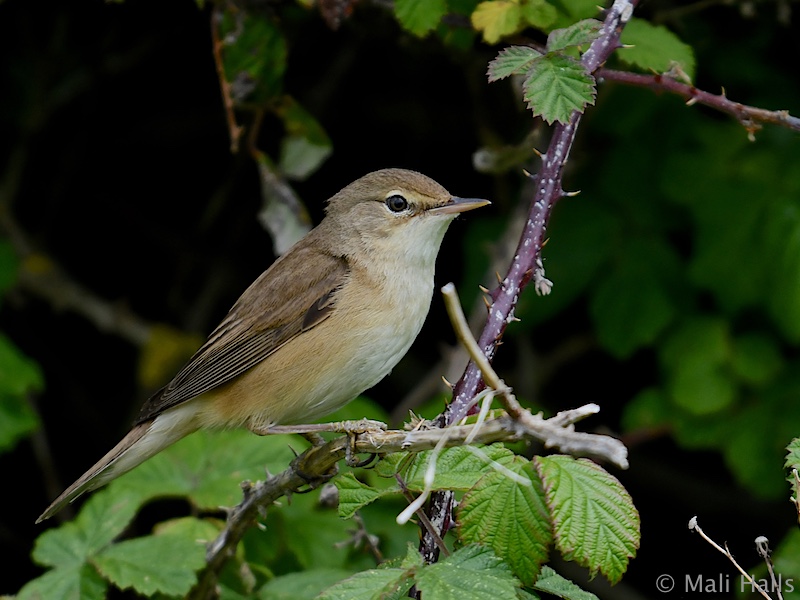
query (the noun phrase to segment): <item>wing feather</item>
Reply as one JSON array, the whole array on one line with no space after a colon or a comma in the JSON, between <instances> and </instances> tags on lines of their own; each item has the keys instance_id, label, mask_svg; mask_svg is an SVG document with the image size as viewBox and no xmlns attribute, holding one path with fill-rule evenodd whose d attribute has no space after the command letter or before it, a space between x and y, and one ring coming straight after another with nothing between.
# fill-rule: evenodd
<instances>
[{"instance_id":1,"label":"wing feather","mask_svg":"<svg viewBox=\"0 0 800 600\"><path fill-rule=\"evenodd\" d=\"M136 424L149 420L171 407L178 405L228 382L257 364L290 340L325 320L335 308L336 294L348 277L349 269L346 259L304 245L296 247L277 261L246 290L204 344L170 382L146 402L136 420Z\"/></svg>"}]
</instances>

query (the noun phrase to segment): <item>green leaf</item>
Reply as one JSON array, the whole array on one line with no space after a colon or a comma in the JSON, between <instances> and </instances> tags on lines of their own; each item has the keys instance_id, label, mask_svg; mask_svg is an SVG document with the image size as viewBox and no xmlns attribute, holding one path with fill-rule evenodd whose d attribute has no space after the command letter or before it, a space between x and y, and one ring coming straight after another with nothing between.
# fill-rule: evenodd
<instances>
[{"instance_id":1,"label":"green leaf","mask_svg":"<svg viewBox=\"0 0 800 600\"><path fill-rule=\"evenodd\" d=\"M623 430L627 432L649 428L656 428L669 422L672 410L672 406L666 397L662 389L651 387L641 391L630 401L625 404L622 422Z\"/></svg>"},{"instance_id":2,"label":"green leaf","mask_svg":"<svg viewBox=\"0 0 800 600\"><path fill-rule=\"evenodd\" d=\"M279 28L274 24L266 11L242 11L228 8L224 13L219 26L219 38L222 44L221 52L225 77L230 86L231 97L237 105L252 103L262 105L272 101L280 96L288 54L286 42Z\"/></svg>"},{"instance_id":3,"label":"green leaf","mask_svg":"<svg viewBox=\"0 0 800 600\"><path fill-rule=\"evenodd\" d=\"M72 521L65 523L59 527L45 531L36 541L32 556L37 563L48 566L72 567L80 565L112 542L130 523L139 507L136 498L115 493L107 488L93 494L83 506L77 517Z\"/></svg>"},{"instance_id":4,"label":"green leaf","mask_svg":"<svg viewBox=\"0 0 800 600\"><path fill-rule=\"evenodd\" d=\"M489 547L511 567L517 577L526 585L532 585L549 555L549 548L553 540L552 528L541 482L528 460L515 456L513 462L506 466L510 471L523 478L526 484L513 479L505 472L493 470L484 475L474 487L465 494L458 507L459 537L464 544L479 543Z\"/></svg>"},{"instance_id":5,"label":"green leaf","mask_svg":"<svg viewBox=\"0 0 800 600\"><path fill-rule=\"evenodd\" d=\"M394 5L396 16L403 28L420 37L428 33L436 27L447 12L447 0L395 0Z\"/></svg>"},{"instance_id":6,"label":"green leaf","mask_svg":"<svg viewBox=\"0 0 800 600\"><path fill-rule=\"evenodd\" d=\"M378 600L385 598L388 594L407 593L413 583L405 569L401 568L387 568L383 569L372 569L358 573L324 590L316 599L321 600L352 600L356 598L366 600Z\"/></svg>"},{"instance_id":7,"label":"green leaf","mask_svg":"<svg viewBox=\"0 0 800 600\"><path fill-rule=\"evenodd\" d=\"M352 572L342 569L320 568L318 569L310 569L273 578L260 589L258 595L259 600L314 600L322 591L336 583L352 575Z\"/></svg>"},{"instance_id":8,"label":"green leaf","mask_svg":"<svg viewBox=\"0 0 800 600\"><path fill-rule=\"evenodd\" d=\"M549 33L546 47L549 52L553 52L571 47L576 47L589 45L599 36L602 23L594 19L584 19L566 28L556 29Z\"/></svg>"},{"instance_id":9,"label":"green leaf","mask_svg":"<svg viewBox=\"0 0 800 600\"><path fill-rule=\"evenodd\" d=\"M164 533L123 541L110 546L97 555L92 562L102 574L118 587L122 589L133 589L141 594L150 596L157 592L169 595L185 596L197 581L195 572L205 566L206 539L198 539L193 535L188 535L198 526L191 522L197 519L187 518L181 526L164 528Z\"/></svg>"},{"instance_id":10,"label":"green leaf","mask_svg":"<svg viewBox=\"0 0 800 600\"><path fill-rule=\"evenodd\" d=\"M304 180L320 167L333 151L331 140L317 120L297 102L290 98L284 98L280 106L276 109L276 113L282 118L287 134L282 141L279 165L280 170L287 178L297 180Z\"/></svg>"},{"instance_id":11,"label":"green leaf","mask_svg":"<svg viewBox=\"0 0 800 600\"><path fill-rule=\"evenodd\" d=\"M525 73L535 61L543 54L532 48L525 46L511 46L502 50L498 54L489 64L487 73L489 82L494 82L512 75Z\"/></svg>"},{"instance_id":12,"label":"green leaf","mask_svg":"<svg viewBox=\"0 0 800 600\"><path fill-rule=\"evenodd\" d=\"M555 572L552 568L545 566L539 578L533 587L536 589L566 600L598 600L597 596L580 588L580 587Z\"/></svg>"},{"instance_id":13,"label":"green leaf","mask_svg":"<svg viewBox=\"0 0 800 600\"><path fill-rule=\"evenodd\" d=\"M350 471L334 479L334 483L339 491L339 496L338 513L341 518L349 519L361 508L377 499L383 495L390 493L393 490L378 490L359 481Z\"/></svg>"},{"instance_id":14,"label":"green leaf","mask_svg":"<svg viewBox=\"0 0 800 600\"><path fill-rule=\"evenodd\" d=\"M576 459L561 454L544 457L536 457L533 462L543 482L548 506L553 519L556 546L564 557L589 568L591 574L601 573L612 583L618 582L627 568L629 559L635 556L639 543L639 515L628 493L616 478L588 459Z\"/></svg>"},{"instance_id":15,"label":"green leaf","mask_svg":"<svg viewBox=\"0 0 800 600\"><path fill-rule=\"evenodd\" d=\"M534 63L523 85L523 96L536 117L541 116L547 123L551 124L556 121L566 123L574 110L582 111L586 105L594 103L596 93L595 80L579 61L564 55L548 53Z\"/></svg>"},{"instance_id":16,"label":"green leaf","mask_svg":"<svg viewBox=\"0 0 800 600\"><path fill-rule=\"evenodd\" d=\"M149 498L177 496L188 496L199 508L216 509L222 506L233 506L241 500L240 482L263 479L266 471L277 472L284 470L294 457L288 443L288 438L283 436L257 436L242 430L225 431L199 431L187 437L113 482L111 486L130 494Z\"/></svg>"},{"instance_id":17,"label":"green leaf","mask_svg":"<svg viewBox=\"0 0 800 600\"><path fill-rule=\"evenodd\" d=\"M51 598L57 598L61 600L103 600L107 598L107 591L108 585L91 565L84 564L76 564L71 566L56 568L29 582L19 591L16 597L19 600L41 600Z\"/></svg>"},{"instance_id":18,"label":"green leaf","mask_svg":"<svg viewBox=\"0 0 800 600\"><path fill-rule=\"evenodd\" d=\"M629 48L622 48L617 55L624 63L637 66L642 69L659 73L667 73L676 63L690 80L694 78L695 60L692 48L683 42L673 33L663 26L654 25L644 20L636 18L631 18L622 32L621 39L622 44L634 46Z\"/></svg>"},{"instance_id":19,"label":"green leaf","mask_svg":"<svg viewBox=\"0 0 800 600\"><path fill-rule=\"evenodd\" d=\"M514 578L509 569L490 549L472 545L462 548L445 559L435 564L429 565L419 571L416 576L416 585L422 596L439 600L496 600L500 598L514 598L519 587L519 581Z\"/></svg>"},{"instance_id":20,"label":"green leaf","mask_svg":"<svg viewBox=\"0 0 800 600\"><path fill-rule=\"evenodd\" d=\"M487 472L493 470L489 461L494 461L503 466L507 466L512 462L514 457L513 453L501 444L494 444L484 448L474 448L467 446L456 447L447 449L441 452L436 459L435 477L433 487L437 489L444 489L464 491L469 489ZM402 473L406 486L413 491L422 491L425 487L424 479L430 460L434 455L432 451L420 452Z\"/></svg>"},{"instance_id":21,"label":"green leaf","mask_svg":"<svg viewBox=\"0 0 800 600\"><path fill-rule=\"evenodd\" d=\"M484 40L490 44L497 43L501 38L518 30L522 16L520 4L511 0L490 0L478 4L471 16L471 21L474 28L483 33Z\"/></svg>"},{"instance_id":22,"label":"green leaf","mask_svg":"<svg viewBox=\"0 0 800 600\"><path fill-rule=\"evenodd\" d=\"M784 465L786 469L796 469L800 472L800 438L794 438L786 448L787 453ZM793 481L792 477L789 481Z\"/></svg>"},{"instance_id":23,"label":"green leaf","mask_svg":"<svg viewBox=\"0 0 800 600\"><path fill-rule=\"evenodd\" d=\"M523 18L527 23L540 30L544 30L551 26L556 21L557 13L556 7L544 0L527 0L521 3L521 13Z\"/></svg>"}]
</instances>

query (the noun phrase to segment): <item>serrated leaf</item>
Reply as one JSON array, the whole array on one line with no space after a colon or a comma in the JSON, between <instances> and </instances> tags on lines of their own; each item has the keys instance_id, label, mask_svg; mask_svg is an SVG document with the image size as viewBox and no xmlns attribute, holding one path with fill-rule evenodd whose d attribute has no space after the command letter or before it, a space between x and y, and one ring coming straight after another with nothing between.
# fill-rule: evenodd
<instances>
[{"instance_id":1,"label":"serrated leaf","mask_svg":"<svg viewBox=\"0 0 800 600\"><path fill-rule=\"evenodd\" d=\"M41 600L51 598L57 598L61 600L104 600L107 596L108 585L91 565L85 564L56 568L30 581L19 591L16 597L17 600Z\"/></svg>"},{"instance_id":2,"label":"serrated leaf","mask_svg":"<svg viewBox=\"0 0 800 600\"><path fill-rule=\"evenodd\" d=\"M543 482L548 506L553 519L556 546L564 557L589 568L591 574L601 573L612 583L618 582L627 568L630 558L634 557L640 541L639 515L628 493L616 478L588 459L576 459L561 454L544 457L536 457L533 463Z\"/></svg>"},{"instance_id":3,"label":"serrated leaf","mask_svg":"<svg viewBox=\"0 0 800 600\"><path fill-rule=\"evenodd\" d=\"M447 4L446 0L395 0L394 5L395 15L403 28L418 36L423 36L435 28L447 12Z\"/></svg>"},{"instance_id":4,"label":"serrated leaf","mask_svg":"<svg viewBox=\"0 0 800 600\"><path fill-rule=\"evenodd\" d=\"M339 497L338 512L340 517L346 519L351 518L357 510L374 501L383 495L391 493L392 489L379 490L360 482L350 471L334 479L334 483L339 491Z\"/></svg>"},{"instance_id":5,"label":"serrated leaf","mask_svg":"<svg viewBox=\"0 0 800 600\"><path fill-rule=\"evenodd\" d=\"M545 566L539 578L533 587L536 589L566 600L599 600L597 596L582 589L574 583L555 572L552 568Z\"/></svg>"},{"instance_id":6,"label":"serrated leaf","mask_svg":"<svg viewBox=\"0 0 800 600\"><path fill-rule=\"evenodd\" d=\"M352 600L356 598L367 600L379 600L386 594L398 592L407 593L413 583L405 569L399 568L388 568L384 569L372 569L358 573L324 590L316 599L321 600Z\"/></svg>"},{"instance_id":7,"label":"serrated leaf","mask_svg":"<svg viewBox=\"0 0 800 600\"><path fill-rule=\"evenodd\" d=\"M552 52L565 49L569 47L573 47L589 45L599 36L602 23L595 19L584 19L568 27L554 30L549 34L546 47L549 52Z\"/></svg>"},{"instance_id":8,"label":"serrated leaf","mask_svg":"<svg viewBox=\"0 0 800 600\"><path fill-rule=\"evenodd\" d=\"M694 77L695 62L694 53L691 47L684 43L673 33L663 26L654 25L642 19L630 18L621 35L621 43L632 47L620 49L617 55L619 59L628 64L634 65L642 69L659 73L666 73L677 64L690 80Z\"/></svg>"},{"instance_id":9,"label":"serrated leaf","mask_svg":"<svg viewBox=\"0 0 800 600\"><path fill-rule=\"evenodd\" d=\"M784 465L785 469L796 469L800 472L800 438L794 438L786 448L787 453Z\"/></svg>"},{"instance_id":10,"label":"serrated leaf","mask_svg":"<svg viewBox=\"0 0 800 600\"><path fill-rule=\"evenodd\" d=\"M500 444L494 444L488 447L475 449L465 446L450 448L441 452L436 459L435 477L433 485L434 489L445 489L463 491L470 489L485 473L492 470L490 462L494 461L503 466L509 465L515 455ZM425 486L424 479L430 460L434 455L432 451L420 452L402 473L406 487L413 491L422 491Z\"/></svg>"},{"instance_id":11,"label":"serrated leaf","mask_svg":"<svg viewBox=\"0 0 800 600\"><path fill-rule=\"evenodd\" d=\"M523 96L536 117L541 116L547 123L551 124L556 121L566 123L573 111L583 111L586 105L594 103L596 92L595 81L580 62L570 57L557 54L546 54L534 63L523 85Z\"/></svg>"},{"instance_id":12,"label":"serrated leaf","mask_svg":"<svg viewBox=\"0 0 800 600\"><path fill-rule=\"evenodd\" d=\"M462 548L445 559L422 569L416 574L416 586L423 596L443 600L462 600L466 598L473 600L496 600L500 598L514 598L520 583L512 575L507 565L489 549L474 545Z\"/></svg>"},{"instance_id":13,"label":"serrated leaf","mask_svg":"<svg viewBox=\"0 0 800 600\"><path fill-rule=\"evenodd\" d=\"M529 68L542 54L535 49L525 46L511 46L502 50L489 64L487 73L489 82L494 82L512 75L525 73Z\"/></svg>"},{"instance_id":14,"label":"serrated leaf","mask_svg":"<svg viewBox=\"0 0 800 600\"><path fill-rule=\"evenodd\" d=\"M93 558L92 562L104 576L121 589L133 589L139 593L150 596L157 592L168 595L185 596L196 582L196 571L205 565L206 544L192 536L182 534L179 527L175 532L154 535L122 541L110 546Z\"/></svg>"},{"instance_id":15,"label":"serrated leaf","mask_svg":"<svg viewBox=\"0 0 800 600\"><path fill-rule=\"evenodd\" d=\"M479 3L471 16L471 23L476 30L482 32L484 40L491 45L498 42L502 37L516 32L520 25L522 15L520 5L512 0L492 0Z\"/></svg>"},{"instance_id":16,"label":"serrated leaf","mask_svg":"<svg viewBox=\"0 0 800 600\"><path fill-rule=\"evenodd\" d=\"M309 569L301 572L291 573L275 577L266 583L259 591L258 596L259 600L314 600L323 590L352 575L352 572L341 569L319 568L321 569Z\"/></svg>"},{"instance_id":17,"label":"serrated leaf","mask_svg":"<svg viewBox=\"0 0 800 600\"><path fill-rule=\"evenodd\" d=\"M465 494L458 507L457 516L459 537L464 544L479 543L489 547L511 567L517 577L526 585L532 585L539 573L541 566L547 561L553 536L549 513L545 504L541 481L527 460L520 457L514 457L513 463L506 465L508 469L528 481L527 485L513 479L501 471L492 471L483 476L474 487Z\"/></svg>"},{"instance_id":18,"label":"serrated leaf","mask_svg":"<svg viewBox=\"0 0 800 600\"><path fill-rule=\"evenodd\" d=\"M139 507L137 499L128 495L118 494L107 488L93 494L84 505L76 518L56 528L48 530L38 537L31 557L39 564L49 566L78 566L112 542L130 523Z\"/></svg>"}]
</instances>

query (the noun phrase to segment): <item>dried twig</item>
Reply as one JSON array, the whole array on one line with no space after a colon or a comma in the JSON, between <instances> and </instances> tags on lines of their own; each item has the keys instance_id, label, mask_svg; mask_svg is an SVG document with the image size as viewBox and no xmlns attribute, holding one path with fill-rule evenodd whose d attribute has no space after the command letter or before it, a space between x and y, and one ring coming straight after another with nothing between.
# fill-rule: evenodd
<instances>
[{"instance_id":1,"label":"dried twig","mask_svg":"<svg viewBox=\"0 0 800 600\"><path fill-rule=\"evenodd\" d=\"M762 596L768 600L773 600L766 592L736 561L726 544L724 548L707 536L697 523L697 517L692 517L689 522L688 526L690 530L696 532L707 542L713 547L728 558L734 566L749 583L754 591L758 591Z\"/></svg>"}]
</instances>

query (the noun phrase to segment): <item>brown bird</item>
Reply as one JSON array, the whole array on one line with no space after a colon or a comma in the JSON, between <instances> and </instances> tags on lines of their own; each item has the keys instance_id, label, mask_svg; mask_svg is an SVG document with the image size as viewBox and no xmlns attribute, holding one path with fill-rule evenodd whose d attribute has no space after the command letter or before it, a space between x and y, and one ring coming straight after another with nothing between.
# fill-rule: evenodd
<instances>
[{"instance_id":1,"label":"brown bird","mask_svg":"<svg viewBox=\"0 0 800 600\"><path fill-rule=\"evenodd\" d=\"M83 493L108 483L187 435L201 428L245 427L260 435L277 432L281 426L307 422L331 413L380 381L402 359L421 329L431 304L435 260L448 225L459 213L489 204L487 200L456 198L432 179L411 170L387 169L370 173L347 186L329 200L324 219L248 287L205 343L169 383L145 403L129 434L65 491L36 520L46 520Z\"/></svg>"}]
</instances>

